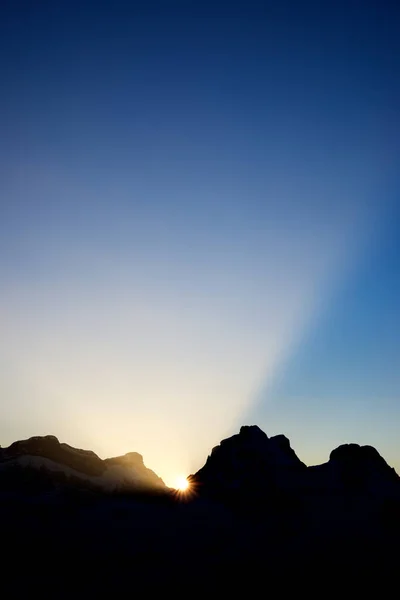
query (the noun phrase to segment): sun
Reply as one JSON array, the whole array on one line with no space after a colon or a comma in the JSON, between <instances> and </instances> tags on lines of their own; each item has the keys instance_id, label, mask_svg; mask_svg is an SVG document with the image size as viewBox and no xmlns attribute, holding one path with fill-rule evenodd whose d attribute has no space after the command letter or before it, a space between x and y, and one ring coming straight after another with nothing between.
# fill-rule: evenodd
<instances>
[{"instance_id":1,"label":"sun","mask_svg":"<svg viewBox=\"0 0 400 600\"><path fill-rule=\"evenodd\" d=\"M176 479L176 489L177 489L182 492L187 491L189 487L189 483L185 476L181 476Z\"/></svg>"}]
</instances>

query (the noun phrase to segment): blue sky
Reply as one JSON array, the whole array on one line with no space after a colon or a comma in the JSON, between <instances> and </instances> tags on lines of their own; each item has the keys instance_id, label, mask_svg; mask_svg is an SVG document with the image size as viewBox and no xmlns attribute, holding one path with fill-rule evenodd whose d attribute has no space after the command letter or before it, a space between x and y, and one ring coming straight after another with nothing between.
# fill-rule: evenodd
<instances>
[{"instance_id":1,"label":"blue sky","mask_svg":"<svg viewBox=\"0 0 400 600\"><path fill-rule=\"evenodd\" d=\"M347 440L373 444L399 469L400 451L395 429L399 421L399 239L397 167L399 107L399 14L394 2L342 2L231 3L229 9L219 3L149 2L4 2L1 7L0 46L2 80L0 162L1 378L1 444L34 434L54 433L64 440L105 456L135 450L168 482L199 467L211 447L245 423L258 423L268 434L286 432L303 461L321 463L335 445Z\"/></svg>"}]
</instances>

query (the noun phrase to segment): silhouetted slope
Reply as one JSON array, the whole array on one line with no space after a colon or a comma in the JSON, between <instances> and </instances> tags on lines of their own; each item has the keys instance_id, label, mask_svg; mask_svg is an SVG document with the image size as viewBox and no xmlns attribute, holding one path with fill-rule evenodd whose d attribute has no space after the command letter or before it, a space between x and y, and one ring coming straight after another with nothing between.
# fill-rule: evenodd
<instances>
[{"instance_id":1,"label":"silhouetted slope","mask_svg":"<svg viewBox=\"0 0 400 600\"><path fill-rule=\"evenodd\" d=\"M382 527L397 527L400 523L400 479L395 470L388 465L375 448L368 446L360 446L356 444L344 444L332 451L328 463L307 468L307 480L304 490L304 504L315 527L334 528L347 536L352 532L358 536L364 535L368 529L382 532Z\"/></svg>"},{"instance_id":2,"label":"silhouetted slope","mask_svg":"<svg viewBox=\"0 0 400 600\"><path fill-rule=\"evenodd\" d=\"M400 478L373 447L354 444L344 445L332 451L328 463L308 468L299 459L285 436L279 435L270 438L256 426L241 427L240 433L223 441L213 449L204 466L189 478L191 486L199 497L209 498L239 510L244 514L252 516L278 519L288 527L305 527L308 531L322 528L326 533L366 526L373 521L376 527L400 507Z\"/></svg>"},{"instance_id":3,"label":"silhouetted slope","mask_svg":"<svg viewBox=\"0 0 400 600\"><path fill-rule=\"evenodd\" d=\"M91 489L118 490L124 490L144 488L155 489L164 489L166 484L151 470L144 465L142 456L135 452L129 453L124 456L102 460L94 452L75 448L64 443L60 443L55 436L49 435L44 437L37 436L21 441L14 442L8 448L0 449L0 487L1 485L1 476L10 478L10 471L13 470L14 480L18 477L18 472L27 480L27 469L31 471L29 481L33 483L36 474L43 482L53 482L75 485L81 487L86 486Z\"/></svg>"},{"instance_id":4,"label":"silhouetted slope","mask_svg":"<svg viewBox=\"0 0 400 600\"><path fill-rule=\"evenodd\" d=\"M308 467L298 458L289 441L283 434L269 438L258 426L242 426L239 433L221 441L219 445L214 447L205 464L197 473L189 476L191 483L197 487L200 491L234 491L244 487L251 494L254 489L267 488L274 484L292 489L296 486L300 488L308 488L310 484L325 486L348 488L363 488L384 485L398 484L400 480L394 469L388 466L377 450L370 446L360 446L356 444L348 444L340 446L331 452L329 462L315 467Z\"/></svg>"},{"instance_id":5,"label":"silhouetted slope","mask_svg":"<svg viewBox=\"0 0 400 600\"><path fill-rule=\"evenodd\" d=\"M64 443L60 443L56 437L51 434L46 436L38 436L32 437L26 440L16 441L7 448L0 449L0 460L2 463L20 458L24 456L36 456L46 458L53 461L57 464L66 466L87 475L101 475L105 469L105 464L94 452L77 449L70 446Z\"/></svg>"},{"instance_id":6,"label":"silhouetted slope","mask_svg":"<svg viewBox=\"0 0 400 600\"><path fill-rule=\"evenodd\" d=\"M267 587L280 593L307 591L316 586L319 595L338 582L347 590L349 580L357 583L357 593L368 591L372 577L379 582L381 596L385 585L397 571L397 549L400 536L400 479L374 448L350 444L335 449L326 464L308 468L299 460L286 437L281 435L270 438L256 426L245 427L213 449L204 466L190 478L191 492L185 496L166 489L155 474L144 466L142 457L136 453L105 460L90 452L74 449L51 436L17 442L0 451L0 527L4 557L2 564L2 591L6 594L8 574L12 591L18 598L33 591L34 581L43 598L45 587L50 585L50 596L75 598L143 592L149 594L180 590L186 595L256 593ZM91 483L109 478L111 472L120 484L128 471L132 475L129 486L102 487ZM153 487L138 487L137 481L152 482ZM119 492L124 489L130 493L108 493L110 489ZM140 489L154 490L150 493L136 493ZM16 567L23 577L13 574Z\"/></svg>"},{"instance_id":7,"label":"silhouetted slope","mask_svg":"<svg viewBox=\"0 0 400 600\"><path fill-rule=\"evenodd\" d=\"M275 499L276 494L295 489L300 478L307 468L299 459L285 436L281 435L270 438L257 426L243 426L238 434L224 440L213 449L205 464L196 474L189 476L190 483L198 494L226 500L249 502L260 504L270 502Z\"/></svg>"},{"instance_id":8,"label":"silhouetted slope","mask_svg":"<svg viewBox=\"0 0 400 600\"><path fill-rule=\"evenodd\" d=\"M357 444L346 444L340 446L331 452L329 462L331 468L336 470L343 483L361 485L362 487L383 484L391 482L398 482L399 478L394 468L390 467L376 449L370 446L361 446Z\"/></svg>"}]
</instances>

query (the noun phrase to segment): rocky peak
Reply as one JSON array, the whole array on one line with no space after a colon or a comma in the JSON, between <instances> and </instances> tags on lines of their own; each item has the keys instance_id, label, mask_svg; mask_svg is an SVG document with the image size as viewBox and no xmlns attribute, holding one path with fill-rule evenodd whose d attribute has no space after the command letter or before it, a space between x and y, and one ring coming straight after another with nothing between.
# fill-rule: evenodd
<instances>
[{"instance_id":1,"label":"rocky peak","mask_svg":"<svg viewBox=\"0 0 400 600\"><path fill-rule=\"evenodd\" d=\"M330 455L329 464L332 470L336 472L344 483L358 485L366 485L372 480L390 481L397 482L399 479L394 469L389 466L384 459L374 447L368 445L362 446L353 443L351 444L344 444L333 450Z\"/></svg>"},{"instance_id":2,"label":"rocky peak","mask_svg":"<svg viewBox=\"0 0 400 600\"><path fill-rule=\"evenodd\" d=\"M131 467L133 466L142 468L144 467L143 456L136 452L131 452L124 455L107 459L106 458L104 462L109 466L120 466Z\"/></svg>"},{"instance_id":3,"label":"rocky peak","mask_svg":"<svg viewBox=\"0 0 400 600\"><path fill-rule=\"evenodd\" d=\"M17 441L12 444L7 448L3 449L1 453L1 460L5 461L15 459L22 456L36 456L48 459L71 468L87 475L100 475L104 472L105 466L102 461L94 452L77 449L72 447L67 444L61 444L56 436L50 435L45 436L35 436L25 440Z\"/></svg>"},{"instance_id":4,"label":"rocky peak","mask_svg":"<svg viewBox=\"0 0 400 600\"><path fill-rule=\"evenodd\" d=\"M122 456L106 459L104 462L108 468L116 467L124 469L128 473L129 471L133 478L140 482L140 485L152 488L165 488L165 484L161 478L153 471L145 466L143 456L136 452L131 452Z\"/></svg>"},{"instance_id":5,"label":"rocky peak","mask_svg":"<svg viewBox=\"0 0 400 600\"><path fill-rule=\"evenodd\" d=\"M194 475L190 475L190 480L202 489L231 490L242 489L255 492L268 488L276 483L279 478L292 477L292 473L306 468L304 464L300 461L291 447L288 439L282 435L269 438L257 425L241 427L240 432L224 440L214 448L205 465Z\"/></svg>"},{"instance_id":6,"label":"rocky peak","mask_svg":"<svg viewBox=\"0 0 400 600\"><path fill-rule=\"evenodd\" d=\"M349 444L345 444L341 445L332 451L330 455L330 460L337 462L350 462L359 463L366 462L373 463L376 465L386 465L386 463L377 450L371 446L361 446L358 444L353 443Z\"/></svg>"},{"instance_id":7,"label":"rocky peak","mask_svg":"<svg viewBox=\"0 0 400 600\"><path fill-rule=\"evenodd\" d=\"M240 428L239 435L244 439L256 439L264 441L268 438L267 434L260 429L257 425L251 425L249 426L245 425L247 426L243 426Z\"/></svg>"},{"instance_id":8,"label":"rocky peak","mask_svg":"<svg viewBox=\"0 0 400 600\"><path fill-rule=\"evenodd\" d=\"M71 475L69 470L73 469L74 475L86 478L95 484L116 487L121 483L138 487L159 488L164 488L166 484L152 470L147 468L144 464L142 455L136 452L131 452L119 457L103 460L92 451L77 449L65 443L60 443L58 439L52 435L37 436L11 444L8 448L0 449L0 464L6 466L16 462L23 464L29 463L33 468L39 468L47 464L46 461L51 461L53 470L63 470Z\"/></svg>"}]
</instances>

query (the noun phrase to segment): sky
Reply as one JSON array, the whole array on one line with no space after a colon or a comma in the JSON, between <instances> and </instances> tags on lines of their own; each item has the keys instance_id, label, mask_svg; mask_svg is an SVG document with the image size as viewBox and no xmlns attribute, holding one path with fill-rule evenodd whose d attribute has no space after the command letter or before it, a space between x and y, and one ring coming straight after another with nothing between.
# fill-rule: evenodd
<instances>
[{"instance_id":1,"label":"sky","mask_svg":"<svg viewBox=\"0 0 400 600\"><path fill-rule=\"evenodd\" d=\"M400 472L400 318L400 212L398 175L400 83L400 12L395 2L364 0L252 2L186 2L3 0L0 10L0 423L0 444L44 433L107 457L135 450L169 484L201 467L212 447L245 424L257 424L269 435L286 433L300 458L308 464L325 462L333 448L346 441L373 445Z\"/></svg>"}]
</instances>

